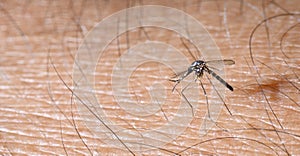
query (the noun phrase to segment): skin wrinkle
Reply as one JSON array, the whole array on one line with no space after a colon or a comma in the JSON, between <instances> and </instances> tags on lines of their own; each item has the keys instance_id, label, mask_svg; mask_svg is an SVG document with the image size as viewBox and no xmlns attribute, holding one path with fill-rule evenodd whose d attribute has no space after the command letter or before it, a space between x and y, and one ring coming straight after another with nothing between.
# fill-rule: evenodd
<instances>
[{"instance_id":1,"label":"skin wrinkle","mask_svg":"<svg viewBox=\"0 0 300 156\"><path fill-rule=\"evenodd\" d=\"M212 155L300 155L300 122L298 118L300 114L299 83L299 41L294 40L299 37L299 1L269 0L259 1L253 0L173 1L169 0L155 1L138 0L124 1L97 0L89 1L21 1L13 0L0 2L0 45L1 49L0 70L0 155L98 155L189 155L193 154ZM211 96L212 90L217 88L210 83L215 78L207 74L201 78L201 84L191 83L189 87L198 85L199 101L186 97L193 104L193 120L183 132L165 145L157 147L140 140L126 140L120 136L125 131L113 129L111 123L104 124L109 131L105 138L93 133L87 126L91 119L78 113L78 101L75 89L77 84L73 82L73 67L78 49L85 37L99 21L125 8L148 4L166 6L180 9L200 21L208 31L220 49L223 59L233 59L236 65L225 66L225 76L220 76L234 88L233 92L226 90L225 98ZM167 65L153 62L140 65L138 69L123 69L133 71L128 88L132 101L138 102L140 107L150 105L151 95L157 95L155 91L151 92L146 91L154 84L166 90L164 99L168 105L161 103L161 97L152 97L158 109L148 116L136 116L122 109L113 95L111 84L112 69L120 57L124 55L128 48L134 48L137 44L153 41L157 41L172 45L182 53L191 64L195 59L204 59L200 51L190 39L169 30L153 27L141 27L119 35L108 45L99 59L95 71L95 90L98 102L114 126L119 126L138 134L139 138L150 139L154 142L162 140L151 136L144 135L146 131L153 130L167 138L172 138L173 130L166 134L157 129L175 118L178 111L180 100L184 100L180 93L185 86L178 85L172 94L173 83L167 80L177 73ZM204 120L209 103L221 98L223 105L218 120ZM141 10L139 16L133 17L127 14L126 21L136 17L140 25L147 12ZM123 24L119 18L117 24L108 29L117 29L118 34L123 26L129 28L129 23ZM199 130L201 126L209 123L214 125L203 134ZM171 51L165 50L167 58L175 64L179 61L174 59ZM108 143L113 136L123 148ZM87 102L88 113L98 113ZM185 22L188 34L193 34L192 29L187 29L192 24ZM142 148L152 148L138 152L132 145ZM128 64L126 59L120 61L123 68ZM187 17L177 17L186 22ZM209 68L219 74L217 69ZM98 120L104 121L101 115ZM187 69L189 63L182 69ZM185 92L190 92L188 87ZM81 78L88 80L85 76Z\"/></svg>"}]
</instances>

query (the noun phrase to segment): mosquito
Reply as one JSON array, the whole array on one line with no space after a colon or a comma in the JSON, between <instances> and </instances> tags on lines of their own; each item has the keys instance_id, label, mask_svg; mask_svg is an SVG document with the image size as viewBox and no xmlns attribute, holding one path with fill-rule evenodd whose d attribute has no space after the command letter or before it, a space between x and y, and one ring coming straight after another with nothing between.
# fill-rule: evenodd
<instances>
[{"instance_id":1,"label":"mosquito","mask_svg":"<svg viewBox=\"0 0 300 156\"><path fill-rule=\"evenodd\" d=\"M181 73L170 79L168 80L176 83L173 88L172 91L173 92L178 84L185 78L193 72L194 72L196 77L195 80L196 81L198 80L200 83L203 90L204 94L206 98L207 104L208 102L208 98L207 100L206 92L201 81L202 75L203 77L204 72L206 72L211 75L230 90L232 91L234 90L232 86L230 85L218 75L213 71L210 69L213 69L218 70L210 65L223 63L225 65L231 65L235 64L235 61L229 59L225 59L223 60L213 60L209 61L197 60L192 63L187 70ZM184 88L182 89L181 94L188 103L192 109L192 113L193 111L193 107L183 93L185 89L189 86L189 84ZM229 113L232 115L225 103L224 104ZM210 117L210 112L209 115Z\"/></svg>"}]
</instances>

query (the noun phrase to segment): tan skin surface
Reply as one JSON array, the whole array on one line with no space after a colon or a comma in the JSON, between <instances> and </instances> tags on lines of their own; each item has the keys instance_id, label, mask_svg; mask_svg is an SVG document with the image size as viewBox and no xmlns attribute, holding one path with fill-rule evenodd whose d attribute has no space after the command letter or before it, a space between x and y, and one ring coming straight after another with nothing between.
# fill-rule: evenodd
<instances>
[{"instance_id":1,"label":"tan skin surface","mask_svg":"<svg viewBox=\"0 0 300 156\"><path fill-rule=\"evenodd\" d=\"M192 154L213 155L300 155L300 100L299 93L300 57L299 40L300 36L299 13L300 1L254 1L243 0L217 1L127 1L103 1L0 1L0 37L1 41L0 76L0 155L105 155L109 154L136 155L188 155ZM77 50L88 31L102 19L122 9L143 4L163 5L183 10L201 22L211 35L220 49L222 58L235 60L235 65L226 66L224 80L234 87L233 93L227 89L225 101L232 115L223 107L219 117L205 135L199 136L199 128L207 108L201 87L199 86L199 95L201 99L191 122L182 133L162 146L143 151L135 151L121 140L116 140L125 144L118 149L93 133L85 124L88 118L79 115L72 86L72 70ZM147 116L135 116L124 111L117 103L111 91L111 71L118 58L126 53L126 49L130 48L137 44L150 40L165 42L179 49L188 58L190 63L194 60L192 55L200 55L187 39L182 39L174 32L158 28L143 28L130 31L115 39L107 48L99 60L96 68L95 85L98 100L112 122L127 129L131 129L141 132L162 126L177 112L180 97L179 93L183 86L178 86L176 91L172 93L173 83L167 80L176 74L167 66L154 62L147 62L134 69L126 69L133 71L129 80L129 91L133 100L140 102L142 106L151 105L149 93L146 89L157 81L166 87L167 101L171 101L172 105L162 105L160 110L153 115ZM210 99L209 92L212 88L207 78L203 76L203 82ZM110 131L111 136L117 134Z\"/></svg>"}]
</instances>

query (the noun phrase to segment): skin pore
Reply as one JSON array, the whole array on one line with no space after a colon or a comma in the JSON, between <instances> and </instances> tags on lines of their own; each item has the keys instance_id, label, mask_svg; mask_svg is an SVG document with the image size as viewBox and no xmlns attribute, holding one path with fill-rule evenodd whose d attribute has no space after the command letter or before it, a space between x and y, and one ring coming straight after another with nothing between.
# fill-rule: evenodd
<instances>
[{"instance_id":1,"label":"skin pore","mask_svg":"<svg viewBox=\"0 0 300 156\"><path fill-rule=\"evenodd\" d=\"M193 154L212 155L300 155L300 129L299 66L300 62L299 45L299 1L269 0L258 1L254 0L228 0L156 1L137 0L133 1L110 1L106 0L92 1L52 1L0 1L0 37L1 41L0 82L0 121L0 154L7 155L35 154L40 155L104 155L113 154L136 155L189 155ZM165 137L171 140L160 146L137 140L126 140L113 126L117 125L128 131L138 134L138 138L148 138L144 134L150 130L155 130L173 120L178 112L180 101L185 99L181 96L181 90L186 86L179 84L172 93L173 83L168 80L178 73L168 65L150 60L140 64L133 68L126 68L128 63L136 61L130 58L118 59L126 54L128 49L134 49L136 45L150 41L158 41L171 45L180 51L189 63L181 68L186 70L190 64L197 59L206 59L201 56L204 52L196 48L190 38L186 38L173 31L156 27L141 27L116 36L104 50L95 68L94 91L106 117L96 115L99 110L84 102L74 90L78 84L73 82L73 72L77 51L87 35L98 22L123 9L141 5L161 5L181 10L194 17L206 28L220 50L221 58L235 60L235 65L224 66L224 73L221 77L234 88L233 92L225 89L225 95L222 99L212 94L214 88L210 83L214 78L205 73L201 81L207 94L205 98L200 83L190 83L198 88L198 92L188 93L190 89L186 89L187 98L193 105L192 119L180 134L173 137L173 130ZM131 72L129 78L124 80L129 83L126 89L130 94L130 99L138 104L131 111L153 111L146 109L150 105L158 105L151 115L133 115L119 105L117 98L112 90L114 69L119 60L123 71ZM221 102L222 110L215 120L205 120L205 115L210 107L206 106L216 100ZM174 65L180 64L171 53L164 57ZM108 29L117 30L127 26L121 24L113 25ZM151 88L160 87L166 91L162 94L158 94ZM86 114L79 114L79 103L83 103ZM88 113L100 123L91 126L90 120ZM210 126L201 133L199 129L205 124ZM148 14L141 11L140 18ZM148 150L140 150L136 147L142 147ZM153 142L159 141L154 135ZM188 113L192 107L187 106ZM212 69L217 73L222 71ZM114 137L114 142L109 138Z\"/></svg>"}]
</instances>

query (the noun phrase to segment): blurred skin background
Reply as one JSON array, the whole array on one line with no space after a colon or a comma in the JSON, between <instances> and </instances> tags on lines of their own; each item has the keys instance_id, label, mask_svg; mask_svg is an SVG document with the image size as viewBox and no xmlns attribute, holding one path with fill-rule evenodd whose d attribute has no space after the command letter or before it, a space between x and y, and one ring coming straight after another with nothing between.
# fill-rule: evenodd
<instances>
[{"instance_id":1,"label":"blurred skin background","mask_svg":"<svg viewBox=\"0 0 300 156\"><path fill-rule=\"evenodd\" d=\"M148 1L144 0L128 1L93 0L87 1L76 0L70 1L18 1L9 0L0 2L0 55L0 155L106 155L110 154L123 155L188 155L192 154L215 155L300 155L300 116L299 77L300 51L299 47L300 29L299 20L300 2L296 0L264 0L260 1L252 0L224 0L158 1ZM84 38L93 27L103 19L120 10L141 5L160 5L175 8L183 11L200 21L210 34L220 49L222 58L235 60L235 65L226 66L224 79L235 88L233 92L226 90L225 102L232 114L231 116L224 106L218 118L204 135L199 135L199 129L207 109L201 87L199 87L199 94L201 101L195 111L194 117L192 121L181 134L162 146L140 151L124 146L120 148L93 133L86 125L86 118L79 114L72 85L72 73L77 51ZM151 40L164 42L172 45L181 51L191 64L194 60L193 55L199 55L192 43L173 32L158 28L138 28L119 35L107 46L97 64L95 80L95 90L97 97L110 120L117 125L141 132L162 126L173 117L177 110L176 100L180 103L180 95L171 91L175 84L167 80L174 75L174 71L167 66L154 62L149 62L134 69L130 78L128 89L134 101L147 101L143 105L149 105L150 97L147 89L154 82L160 82L167 90L167 99L173 101L174 105L161 105L161 109L152 116L134 116L122 110L113 96L111 90L111 81L112 67L117 63L115 58L119 58L129 49L137 44ZM205 88L211 89L211 85L205 77L203 81ZM117 25L110 29L117 29Z\"/></svg>"}]
</instances>

